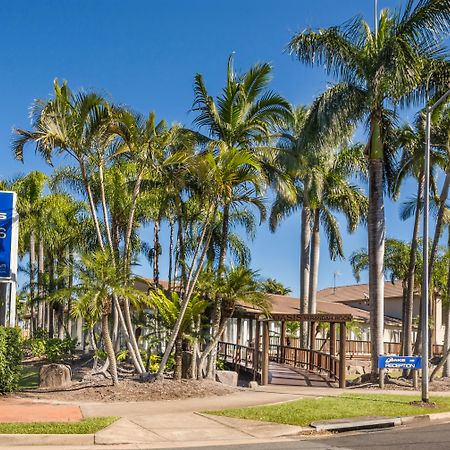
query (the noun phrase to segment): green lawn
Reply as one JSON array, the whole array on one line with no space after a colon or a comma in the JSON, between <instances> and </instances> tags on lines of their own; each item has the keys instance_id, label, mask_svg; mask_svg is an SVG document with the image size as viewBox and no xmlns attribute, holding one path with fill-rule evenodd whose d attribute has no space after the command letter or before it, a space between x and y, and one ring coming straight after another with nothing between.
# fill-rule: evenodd
<instances>
[{"instance_id":1,"label":"green lawn","mask_svg":"<svg viewBox=\"0 0 450 450\"><path fill-rule=\"evenodd\" d=\"M0 423L0 434L87 434L94 433L102 429L111 424L118 419L118 417L114 417L96 417L83 419L78 422L46 422L38 423Z\"/></svg>"},{"instance_id":2,"label":"green lawn","mask_svg":"<svg viewBox=\"0 0 450 450\"><path fill-rule=\"evenodd\" d=\"M39 368L31 365L27 365L22 367L21 377L19 381L19 389L36 389L39 385Z\"/></svg>"},{"instance_id":3,"label":"green lawn","mask_svg":"<svg viewBox=\"0 0 450 450\"><path fill-rule=\"evenodd\" d=\"M450 397L435 397L430 399L437 404L434 408L411 405L410 402L419 400L419 395L412 396L371 394L348 394L335 397L324 397L316 399L304 399L273 405L213 411L207 411L207 414L280 423L303 426L307 426L314 421L367 416L387 416L391 417L423 414L450 411Z\"/></svg>"}]
</instances>

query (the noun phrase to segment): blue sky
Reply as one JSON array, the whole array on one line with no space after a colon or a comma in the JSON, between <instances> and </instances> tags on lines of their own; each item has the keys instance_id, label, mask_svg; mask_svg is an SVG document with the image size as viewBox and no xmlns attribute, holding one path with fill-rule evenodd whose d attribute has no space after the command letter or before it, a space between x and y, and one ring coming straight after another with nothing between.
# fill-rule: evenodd
<instances>
[{"instance_id":1,"label":"blue sky","mask_svg":"<svg viewBox=\"0 0 450 450\"><path fill-rule=\"evenodd\" d=\"M225 80L227 56L234 51L236 71L243 71L256 62L269 61L274 65L272 88L284 96L293 104L309 103L332 81L319 69L309 69L292 59L284 50L292 34L309 26L322 27L339 24L359 13L373 24L373 0L300 0L275 2L271 0L248 1L236 0L177 0L170 2L99 0L66 0L14 1L0 0L2 15L0 31L0 52L2 63L0 74L0 177L6 178L35 169L49 172L49 167L28 148L23 165L12 159L10 146L13 127L29 127L28 110L34 98L47 98L51 94L53 78L66 79L72 89L95 89L116 102L127 105L143 113L152 111L169 122L177 121L189 126L193 118L189 111L193 98L193 77L198 72L203 74L210 93L218 94ZM259 228L255 241L251 243L253 267L266 277L275 277L298 293L299 249L299 213L284 222L275 235L270 233L266 223ZM319 287L332 286L334 273L338 271L337 284L353 284L354 280L348 261L330 262L324 238L322 242ZM413 223L399 221L398 204L386 203L387 235L409 240ZM363 227L351 237L345 233L345 222L341 222L346 256L356 249L366 246L366 231ZM379 0L379 8L399 6L400 0ZM401 200L413 194L411 182L403 191ZM137 270L149 275L149 269L145 264ZM143 238L150 241L150 230L143 230Z\"/></svg>"}]
</instances>

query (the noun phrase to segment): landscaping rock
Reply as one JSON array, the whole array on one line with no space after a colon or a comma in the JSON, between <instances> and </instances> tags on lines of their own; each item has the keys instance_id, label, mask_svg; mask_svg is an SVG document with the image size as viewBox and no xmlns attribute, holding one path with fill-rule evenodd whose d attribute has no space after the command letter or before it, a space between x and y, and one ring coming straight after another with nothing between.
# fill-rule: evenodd
<instances>
[{"instance_id":1,"label":"landscaping rock","mask_svg":"<svg viewBox=\"0 0 450 450\"><path fill-rule=\"evenodd\" d=\"M54 388L65 387L71 383L71 370L69 366L62 364L50 364L41 366L39 374L39 388Z\"/></svg>"},{"instance_id":2,"label":"landscaping rock","mask_svg":"<svg viewBox=\"0 0 450 450\"><path fill-rule=\"evenodd\" d=\"M248 387L251 389L255 389L254 390L258 388L258 386L259 386L257 381L251 381L248 383Z\"/></svg>"},{"instance_id":3,"label":"landscaping rock","mask_svg":"<svg viewBox=\"0 0 450 450\"><path fill-rule=\"evenodd\" d=\"M348 366L347 369L347 373L350 375L362 375L366 373L364 367L362 366L358 366L354 365L352 366Z\"/></svg>"},{"instance_id":4,"label":"landscaping rock","mask_svg":"<svg viewBox=\"0 0 450 450\"><path fill-rule=\"evenodd\" d=\"M233 386L233 387L237 386L238 378L238 373L233 371L222 370L218 370L217 372L216 370L216 381L229 386Z\"/></svg>"}]
</instances>

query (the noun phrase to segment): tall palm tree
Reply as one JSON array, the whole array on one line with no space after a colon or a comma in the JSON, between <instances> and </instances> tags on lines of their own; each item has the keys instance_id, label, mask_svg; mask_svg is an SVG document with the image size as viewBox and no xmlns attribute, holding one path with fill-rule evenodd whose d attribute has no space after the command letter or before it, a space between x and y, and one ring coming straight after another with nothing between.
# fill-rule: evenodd
<instances>
[{"instance_id":1,"label":"tall palm tree","mask_svg":"<svg viewBox=\"0 0 450 450\"><path fill-rule=\"evenodd\" d=\"M19 235L20 239L19 244L21 255L28 251L29 259L29 288L30 294L29 298L30 310L30 332L31 337L37 324L35 321L36 283L36 239L38 232L39 224L38 222L39 212L42 206L42 199L47 176L41 172L37 171L32 171L26 175L10 181L2 182L2 189L14 190L18 195L18 203L17 207L20 217L20 231Z\"/></svg>"},{"instance_id":2,"label":"tall palm tree","mask_svg":"<svg viewBox=\"0 0 450 450\"><path fill-rule=\"evenodd\" d=\"M363 177L364 167L361 146L350 146L338 152L325 146L320 150L301 147L303 128L308 111L302 106L293 109L293 113L279 133L280 139L279 145L282 149L281 164L287 166L287 171L297 192L296 198L292 199L285 196L283 192L278 192L272 207L270 218L270 227L273 232L281 220L295 212L298 208L302 208L300 264L300 309L302 313L315 313L319 266L320 232L321 227L326 231L328 239L331 258L343 257L343 251L339 225L334 213L339 212L343 213L347 219L349 231L353 232L361 221L366 218L367 200L360 188L348 181L358 172ZM301 324L302 345L306 345L307 331Z\"/></svg>"},{"instance_id":3,"label":"tall palm tree","mask_svg":"<svg viewBox=\"0 0 450 450\"><path fill-rule=\"evenodd\" d=\"M272 67L268 64L257 64L240 76L235 73L233 67L233 56L229 56L228 63L226 85L221 95L215 99L208 94L202 75L196 74L194 84L194 92L195 98L192 110L197 113L194 124L205 130L209 138L208 147L222 153L233 150L244 151L252 153L260 164L260 171L262 175L269 176L264 169L271 157L270 152L264 145L270 138L273 125L285 117L289 113L290 109L288 102L278 95L268 89ZM223 220L222 243L219 257L218 270L222 269L225 263L230 209L233 202L232 196L228 196L223 202Z\"/></svg>"},{"instance_id":4,"label":"tall palm tree","mask_svg":"<svg viewBox=\"0 0 450 450\"><path fill-rule=\"evenodd\" d=\"M403 324L403 354L408 355L412 355L412 329L415 273L417 250L419 242L419 230L422 205L424 177L424 112L422 111L417 114L414 128L408 124L403 125L397 132L397 142L402 152L399 164L399 169L394 187L394 198L398 197L401 186L408 177L412 176L417 181L417 194L415 198L405 203L400 214L403 221L407 219L414 213L414 222L410 250L409 264L407 282L407 291L404 305ZM436 167L445 167L445 155L433 146L430 157L431 177L431 183L433 195L436 196L437 189L434 174ZM420 333L421 327L418 328Z\"/></svg>"},{"instance_id":5,"label":"tall palm tree","mask_svg":"<svg viewBox=\"0 0 450 450\"><path fill-rule=\"evenodd\" d=\"M368 141L366 149L368 162L369 184L368 245L370 259L369 278L369 291L371 310L372 349L371 354L372 377L377 378L377 358L383 351L384 292L383 269L385 230L384 203L384 191L392 175L394 151L390 138L396 117L395 111L391 106L409 104L424 98L426 89L437 89L448 81L448 65L441 56L445 54L442 45L443 40L450 30L450 2L446 0L423 0L414 5L414 0L409 0L402 12L383 10L378 19L378 35L374 33L360 16L345 25L316 31L309 29L294 36L289 43L290 51L306 64L323 66L327 73L338 78L338 83L328 88L312 105L309 123L309 135L335 132L351 123L355 124L365 121L368 127ZM445 76L436 68L445 69Z\"/></svg>"}]
</instances>

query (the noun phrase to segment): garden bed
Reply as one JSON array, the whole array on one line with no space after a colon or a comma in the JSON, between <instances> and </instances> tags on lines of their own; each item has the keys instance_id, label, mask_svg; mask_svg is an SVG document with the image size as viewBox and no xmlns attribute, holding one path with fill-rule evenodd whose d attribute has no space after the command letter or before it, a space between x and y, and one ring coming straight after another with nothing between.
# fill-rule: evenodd
<instances>
[{"instance_id":1,"label":"garden bed","mask_svg":"<svg viewBox=\"0 0 450 450\"><path fill-rule=\"evenodd\" d=\"M63 390L53 391L36 390L19 393L20 397L72 401L142 401L171 400L196 397L221 396L235 392L236 388L229 387L219 383L211 381L184 380L176 381L166 379L158 382L142 382L134 380L122 380L117 387L113 387L108 380L89 385L82 384L75 382L69 387Z\"/></svg>"}]
</instances>

